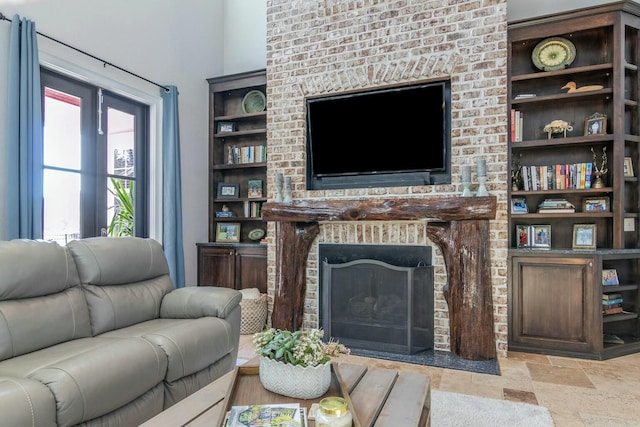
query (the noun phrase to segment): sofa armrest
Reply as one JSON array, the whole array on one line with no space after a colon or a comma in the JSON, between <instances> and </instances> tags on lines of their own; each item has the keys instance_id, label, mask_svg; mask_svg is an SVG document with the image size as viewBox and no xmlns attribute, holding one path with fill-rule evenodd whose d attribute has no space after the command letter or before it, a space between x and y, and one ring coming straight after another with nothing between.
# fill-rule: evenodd
<instances>
[{"instance_id":1,"label":"sofa armrest","mask_svg":"<svg viewBox=\"0 0 640 427\"><path fill-rule=\"evenodd\" d=\"M208 287L188 287L175 289L164 296L161 304L160 315L161 318L196 318L207 316L226 318L239 304L242 298L242 294L238 291L233 289L222 287Z\"/></svg>"},{"instance_id":2,"label":"sofa armrest","mask_svg":"<svg viewBox=\"0 0 640 427\"><path fill-rule=\"evenodd\" d=\"M17 378L5 376L0 376L0 418L2 425L21 426L56 426L56 402L54 397L50 390L43 384L36 380L25 378Z\"/></svg>"}]
</instances>

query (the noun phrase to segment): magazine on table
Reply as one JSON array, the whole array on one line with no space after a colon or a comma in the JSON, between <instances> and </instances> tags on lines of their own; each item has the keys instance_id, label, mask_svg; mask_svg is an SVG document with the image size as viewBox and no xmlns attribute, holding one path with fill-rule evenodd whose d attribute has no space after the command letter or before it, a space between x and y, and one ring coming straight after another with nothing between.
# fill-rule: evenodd
<instances>
[{"instance_id":1,"label":"magazine on table","mask_svg":"<svg viewBox=\"0 0 640 427\"><path fill-rule=\"evenodd\" d=\"M224 426L227 427L307 427L307 419L306 408L302 407L297 403L292 403L288 404L272 404L232 406L229 412L229 416Z\"/></svg>"}]
</instances>

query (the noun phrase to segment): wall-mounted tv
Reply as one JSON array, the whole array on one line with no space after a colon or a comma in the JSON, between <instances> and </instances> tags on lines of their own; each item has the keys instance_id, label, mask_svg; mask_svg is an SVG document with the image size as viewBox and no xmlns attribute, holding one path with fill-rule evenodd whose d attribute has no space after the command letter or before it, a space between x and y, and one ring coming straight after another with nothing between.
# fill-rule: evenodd
<instances>
[{"instance_id":1,"label":"wall-mounted tv","mask_svg":"<svg viewBox=\"0 0 640 427\"><path fill-rule=\"evenodd\" d=\"M353 93L306 99L307 153L307 186L309 190L447 184L451 182L451 88L449 80Z\"/></svg>"}]
</instances>

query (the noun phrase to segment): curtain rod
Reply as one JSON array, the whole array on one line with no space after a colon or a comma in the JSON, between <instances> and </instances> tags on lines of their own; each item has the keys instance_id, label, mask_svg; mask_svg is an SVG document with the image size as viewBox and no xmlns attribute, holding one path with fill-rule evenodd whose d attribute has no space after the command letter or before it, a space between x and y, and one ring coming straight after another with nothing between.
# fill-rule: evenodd
<instances>
[{"instance_id":1,"label":"curtain rod","mask_svg":"<svg viewBox=\"0 0 640 427\"><path fill-rule=\"evenodd\" d=\"M108 65L135 77L157 86L164 89L166 92L170 92L170 89L166 86L157 83L132 72L107 61L87 52L56 39L40 32L36 30L36 34L37 34L48 39L74 50L80 53L90 57L100 62L102 62L104 66ZM13 21L1 12L0 13L0 20L5 20L11 22Z\"/></svg>"}]
</instances>

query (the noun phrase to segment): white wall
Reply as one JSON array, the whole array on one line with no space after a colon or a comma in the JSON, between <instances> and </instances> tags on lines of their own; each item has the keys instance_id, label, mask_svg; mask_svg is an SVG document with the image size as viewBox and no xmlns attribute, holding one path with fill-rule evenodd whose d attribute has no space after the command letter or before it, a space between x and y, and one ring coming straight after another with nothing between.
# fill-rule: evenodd
<instances>
[{"instance_id":1,"label":"white wall","mask_svg":"<svg viewBox=\"0 0 640 427\"><path fill-rule=\"evenodd\" d=\"M35 22L38 31L86 51L155 82L176 85L179 91L183 202L183 226L185 257L186 281L191 284L196 283L196 242L208 240L208 147L207 143L208 121L208 87L206 78L223 74L223 0L41 0L41 1L0 3L0 12L11 18L16 13ZM40 59L47 58L55 62L75 64L108 84L109 80L122 82L119 89L133 93L146 101L160 98L159 88L52 42L39 36ZM6 130L6 68L10 22L0 21L0 129L0 133ZM5 203L0 203L0 238L6 235L6 218ZM4 145L7 135L3 133L0 137L0 170L5 170ZM5 201L6 181L0 178L0 199Z\"/></svg>"},{"instance_id":2,"label":"white wall","mask_svg":"<svg viewBox=\"0 0 640 427\"><path fill-rule=\"evenodd\" d=\"M612 1L594 0L507 0L507 17L508 21L515 21L528 18L556 13L558 12L582 8L616 2L617 0ZM640 0L633 1L640 3Z\"/></svg>"}]
</instances>

